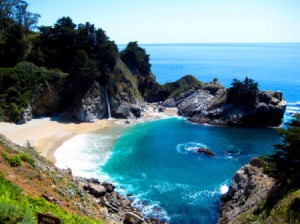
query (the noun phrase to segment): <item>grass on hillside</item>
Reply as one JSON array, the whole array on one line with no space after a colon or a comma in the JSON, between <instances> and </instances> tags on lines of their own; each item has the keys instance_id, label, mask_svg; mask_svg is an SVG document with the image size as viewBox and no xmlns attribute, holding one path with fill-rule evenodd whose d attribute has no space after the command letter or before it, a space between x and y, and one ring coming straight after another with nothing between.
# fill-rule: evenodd
<instances>
[{"instance_id":1,"label":"grass on hillside","mask_svg":"<svg viewBox=\"0 0 300 224\"><path fill-rule=\"evenodd\" d=\"M37 213L50 214L61 219L63 224L95 224L103 223L97 204L86 195L84 191L79 189L72 179L72 176L67 172L60 172L52 165L36 154L33 149L29 154L30 149L25 148L11 147L4 141L0 140L0 223L3 224L33 224L37 224ZM60 201L60 205L48 201L42 196L48 194ZM91 214L86 214L87 210Z\"/></svg>"}]
</instances>

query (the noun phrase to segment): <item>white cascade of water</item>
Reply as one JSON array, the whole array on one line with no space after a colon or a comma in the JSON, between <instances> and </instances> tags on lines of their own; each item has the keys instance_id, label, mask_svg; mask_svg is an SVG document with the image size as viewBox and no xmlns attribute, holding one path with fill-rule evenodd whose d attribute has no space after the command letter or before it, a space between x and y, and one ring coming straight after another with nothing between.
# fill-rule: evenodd
<instances>
[{"instance_id":1,"label":"white cascade of water","mask_svg":"<svg viewBox=\"0 0 300 224\"><path fill-rule=\"evenodd\" d=\"M105 91L105 94L107 107L108 113L108 118L111 118L111 112L109 100L106 89Z\"/></svg>"}]
</instances>

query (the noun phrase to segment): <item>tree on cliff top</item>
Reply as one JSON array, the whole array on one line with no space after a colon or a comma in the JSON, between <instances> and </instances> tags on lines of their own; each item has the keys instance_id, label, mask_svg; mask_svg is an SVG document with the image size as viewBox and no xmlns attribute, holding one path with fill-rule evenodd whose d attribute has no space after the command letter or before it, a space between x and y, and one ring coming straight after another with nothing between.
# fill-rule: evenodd
<instances>
[{"instance_id":1,"label":"tree on cliff top","mask_svg":"<svg viewBox=\"0 0 300 224\"><path fill-rule=\"evenodd\" d=\"M282 183L292 186L296 187L300 187L300 114L296 114L294 119L289 125L288 129L279 129L279 133L283 139L283 143L275 145L275 153L269 157L269 161L271 162L271 166L268 171L268 172Z\"/></svg>"},{"instance_id":2,"label":"tree on cliff top","mask_svg":"<svg viewBox=\"0 0 300 224\"><path fill-rule=\"evenodd\" d=\"M235 78L233 80L231 84L232 88L231 86L228 90L228 94L227 99L230 102L237 104L250 104L254 102L259 92L258 83L254 81L254 80L247 77L246 77L244 81L243 82Z\"/></svg>"},{"instance_id":3,"label":"tree on cliff top","mask_svg":"<svg viewBox=\"0 0 300 224\"><path fill-rule=\"evenodd\" d=\"M151 65L149 61L150 61L150 55L146 53L145 49L144 49L137 45L139 44L136 42L129 42L127 46L124 50L120 52L120 57L123 62L132 70L138 69L137 70L141 73L149 73Z\"/></svg>"}]
</instances>

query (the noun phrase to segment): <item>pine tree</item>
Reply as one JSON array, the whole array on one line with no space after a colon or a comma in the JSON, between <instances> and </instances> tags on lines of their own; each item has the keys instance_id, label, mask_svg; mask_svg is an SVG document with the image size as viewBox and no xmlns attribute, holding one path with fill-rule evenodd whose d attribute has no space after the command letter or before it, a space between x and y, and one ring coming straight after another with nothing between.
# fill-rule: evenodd
<instances>
[{"instance_id":1,"label":"pine tree","mask_svg":"<svg viewBox=\"0 0 300 224\"><path fill-rule=\"evenodd\" d=\"M282 183L292 186L296 187L300 187L300 114L296 114L294 119L289 125L288 129L279 129L279 133L283 139L283 143L275 145L275 153L269 157L269 161L273 165L269 172L277 179Z\"/></svg>"}]
</instances>

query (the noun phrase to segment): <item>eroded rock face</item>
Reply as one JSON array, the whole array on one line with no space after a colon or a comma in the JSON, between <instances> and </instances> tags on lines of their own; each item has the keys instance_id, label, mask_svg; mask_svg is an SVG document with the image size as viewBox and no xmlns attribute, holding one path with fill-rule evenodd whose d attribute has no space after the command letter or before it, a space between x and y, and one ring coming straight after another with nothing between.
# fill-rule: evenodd
<instances>
[{"instance_id":1,"label":"eroded rock face","mask_svg":"<svg viewBox=\"0 0 300 224\"><path fill-rule=\"evenodd\" d=\"M177 101L178 114L182 116L188 117L192 117L194 115L198 113L204 113L207 111L211 104L214 97L209 91L204 90L200 89L202 90L193 91L195 92L185 98L181 99Z\"/></svg>"},{"instance_id":2,"label":"eroded rock face","mask_svg":"<svg viewBox=\"0 0 300 224\"><path fill-rule=\"evenodd\" d=\"M107 107L105 95L105 91L104 87L100 87L100 85L95 81L87 91L84 95L79 104L74 107L74 115L76 119L82 122L92 122L96 120L96 119L100 119L106 116L107 116Z\"/></svg>"},{"instance_id":3,"label":"eroded rock face","mask_svg":"<svg viewBox=\"0 0 300 224\"><path fill-rule=\"evenodd\" d=\"M227 93L225 88L219 83L217 79L214 79L214 81L203 85L197 90L185 92L175 99L169 99L164 102L164 106L173 105L177 106L179 115L189 117L189 121L201 124L207 124L225 126L280 126L286 107L286 102L282 97L282 93L280 92L264 91L260 92L255 100L250 103L247 102L236 105L227 101Z\"/></svg>"},{"instance_id":4,"label":"eroded rock face","mask_svg":"<svg viewBox=\"0 0 300 224\"><path fill-rule=\"evenodd\" d=\"M126 102L124 102L119 106L115 112L116 116L122 118L128 119L139 118L141 117L141 107L138 105Z\"/></svg>"},{"instance_id":5,"label":"eroded rock face","mask_svg":"<svg viewBox=\"0 0 300 224\"><path fill-rule=\"evenodd\" d=\"M22 114L21 120L17 123L19 124L26 124L27 122L32 120L32 108L30 104L28 104L26 108L25 108L23 113Z\"/></svg>"},{"instance_id":6,"label":"eroded rock face","mask_svg":"<svg viewBox=\"0 0 300 224\"><path fill-rule=\"evenodd\" d=\"M219 219L218 224L238 223L239 218L242 214L251 210L254 211L258 206L261 201L267 198L267 196L273 192L276 186L276 183L274 179L264 174L261 167L261 162L255 157L250 163L246 165L236 172L233 178L232 183L228 192L222 198L221 215Z\"/></svg>"}]
</instances>

